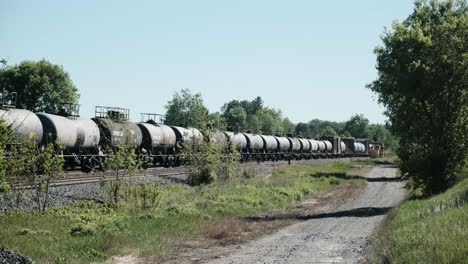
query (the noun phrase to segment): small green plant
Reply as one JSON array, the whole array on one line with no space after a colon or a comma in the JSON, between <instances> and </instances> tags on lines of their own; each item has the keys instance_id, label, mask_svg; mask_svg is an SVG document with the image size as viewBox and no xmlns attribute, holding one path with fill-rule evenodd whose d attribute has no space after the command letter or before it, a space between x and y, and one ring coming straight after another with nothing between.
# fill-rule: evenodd
<instances>
[{"instance_id":1,"label":"small green plant","mask_svg":"<svg viewBox=\"0 0 468 264\"><path fill-rule=\"evenodd\" d=\"M239 163L240 155L234 146L231 144L227 146L223 144L214 142L207 142L200 140L193 139L192 142L183 145L183 155L187 158L190 163L188 184L193 185L199 185L210 184L219 181L227 181L238 176L240 171ZM206 132L209 138L211 132Z\"/></svg>"},{"instance_id":2,"label":"small green plant","mask_svg":"<svg viewBox=\"0 0 468 264\"><path fill-rule=\"evenodd\" d=\"M114 148L116 149L109 150L108 154L109 153L104 162L104 167L107 172L103 182L108 192L107 193L108 203L117 206L119 202L122 193L122 189L123 185L127 182L126 179L134 175L136 171L141 167L136 157L135 153L135 149L125 144L121 144Z\"/></svg>"},{"instance_id":3,"label":"small green plant","mask_svg":"<svg viewBox=\"0 0 468 264\"><path fill-rule=\"evenodd\" d=\"M132 197L138 206L144 209L155 208L159 206L163 192L158 181L153 181L155 182L151 182L140 184L132 185L127 187L127 197Z\"/></svg>"},{"instance_id":4,"label":"small green plant","mask_svg":"<svg viewBox=\"0 0 468 264\"><path fill-rule=\"evenodd\" d=\"M49 196L50 185L54 179L58 177L63 175L63 171L64 161L63 157L55 154L60 152L61 148L58 144L49 144L38 156L37 161L40 174L34 176L33 181L33 185L35 189L36 193L36 200L38 207L39 212L45 212L48 204Z\"/></svg>"}]
</instances>

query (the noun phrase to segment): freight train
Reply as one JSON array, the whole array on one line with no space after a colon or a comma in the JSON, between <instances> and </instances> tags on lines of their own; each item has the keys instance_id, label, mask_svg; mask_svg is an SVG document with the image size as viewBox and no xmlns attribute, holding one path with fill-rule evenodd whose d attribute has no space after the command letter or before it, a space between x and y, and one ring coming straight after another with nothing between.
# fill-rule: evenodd
<instances>
[{"instance_id":1,"label":"freight train","mask_svg":"<svg viewBox=\"0 0 468 264\"><path fill-rule=\"evenodd\" d=\"M221 144L227 148L231 145L239 151L242 161L268 161L347 157L358 157L369 156L371 150L375 148L367 139L341 138L335 136L323 137L319 139L314 139L286 136L261 135L250 133L242 133L226 131L215 131L207 135L196 128L164 125L150 120L138 123L128 121L128 113L121 108L99 107L95 118L89 118L71 119L60 115L45 113L35 113L22 109L6 109L0 110L0 118L4 119L16 134L20 140L33 140L41 147L51 143L59 143L64 149L56 155L63 156L67 168L80 168L84 171L89 171L100 167L107 154L107 150L114 148L120 144L125 144L134 148L139 158L145 161L146 165L161 166L177 166L185 163L181 153L182 147L200 140Z\"/></svg>"}]
</instances>

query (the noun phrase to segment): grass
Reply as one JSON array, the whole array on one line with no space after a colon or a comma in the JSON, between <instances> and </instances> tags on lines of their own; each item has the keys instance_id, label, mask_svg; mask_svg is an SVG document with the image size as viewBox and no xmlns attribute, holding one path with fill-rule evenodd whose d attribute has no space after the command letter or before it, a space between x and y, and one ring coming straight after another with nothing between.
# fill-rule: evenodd
<instances>
[{"instance_id":1,"label":"grass","mask_svg":"<svg viewBox=\"0 0 468 264\"><path fill-rule=\"evenodd\" d=\"M0 213L0 247L5 247L18 251L31 257L39 263L76 263L106 260L109 256L130 254L160 256L170 254L177 243L207 231L210 223L218 221L224 217L243 216L278 208L284 208L300 201L307 195L317 193L328 189L345 180L333 176L344 175L352 163L337 163L320 166L293 165L275 170L270 178L264 179L255 178L234 180L221 184L215 184L187 189L180 185L172 185L161 190L159 206L143 209L138 206L138 201L129 198L116 209L89 202L76 204L61 208L55 208L44 214L26 213ZM327 175L332 177L316 177L316 175Z\"/></svg>"},{"instance_id":2,"label":"grass","mask_svg":"<svg viewBox=\"0 0 468 264\"><path fill-rule=\"evenodd\" d=\"M468 263L468 177L444 193L428 199L412 200L405 202L390 218L387 224L382 230L379 235L374 241L374 251L372 263Z\"/></svg>"}]
</instances>

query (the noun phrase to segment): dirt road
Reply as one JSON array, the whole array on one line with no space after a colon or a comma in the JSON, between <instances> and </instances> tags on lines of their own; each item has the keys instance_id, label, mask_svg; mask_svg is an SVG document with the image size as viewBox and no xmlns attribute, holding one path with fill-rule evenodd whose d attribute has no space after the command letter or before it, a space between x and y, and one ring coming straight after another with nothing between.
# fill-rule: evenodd
<instances>
[{"instance_id":1,"label":"dirt road","mask_svg":"<svg viewBox=\"0 0 468 264\"><path fill-rule=\"evenodd\" d=\"M366 177L368 182L365 190L355 199L336 205L332 208L325 206L312 214L296 215L294 217L305 221L286 227L278 232L240 246L226 256L220 256L216 259L209 262L214 264L223 263L358 263L364 260L370 235L374 229L384 218L386 213L404 199L405 193L402 187L403 185L396 177L397 169L391 166L374 167ZM257 221L271 221L272 219L260 219Z\"/></svg>"}]
</instances>

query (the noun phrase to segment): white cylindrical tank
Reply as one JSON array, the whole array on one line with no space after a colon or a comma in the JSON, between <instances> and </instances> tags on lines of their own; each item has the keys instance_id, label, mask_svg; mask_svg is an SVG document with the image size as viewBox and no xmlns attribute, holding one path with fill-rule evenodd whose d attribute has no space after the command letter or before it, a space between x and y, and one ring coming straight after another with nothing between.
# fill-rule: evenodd
<instances>
[{"instance_id":1,"label":"white cylindrical tank","mask_svg":"<svg viewBox=\"0 0 468 264\"><path fill-rule=\"evenodd\" d=\"M32 112L27 110L21 109L10 109L8 110L0 110L0 118L5 120L6 124L11 127L12 131L15 133L19 140L32 140L39 144L42 140L43 136L43 127L41 122L39 118Z\"/></svg>"}]
</instances>

